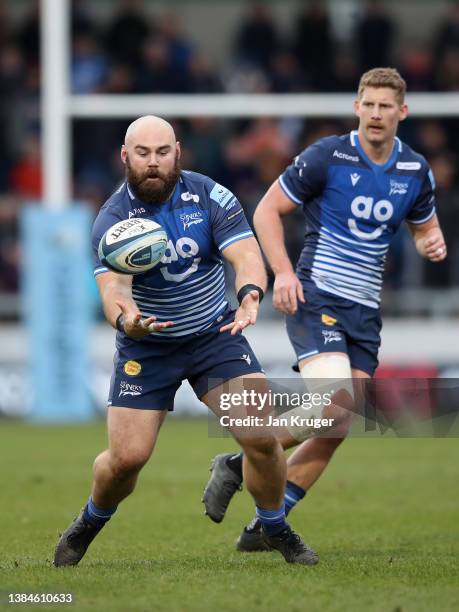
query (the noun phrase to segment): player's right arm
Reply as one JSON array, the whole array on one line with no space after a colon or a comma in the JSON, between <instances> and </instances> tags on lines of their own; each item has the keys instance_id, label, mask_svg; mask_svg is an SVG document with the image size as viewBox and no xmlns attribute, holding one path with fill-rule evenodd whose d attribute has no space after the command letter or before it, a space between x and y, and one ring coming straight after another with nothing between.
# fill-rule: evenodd
<instances>
[{"instance_id":1,"label":"player's right arm","mask_svg":"<svg viewBox=\"0 0 459 612\"><path fill-rule=\"evenodd\" d=\"M96 280L100 293L105 315L109 323L116 329L117 318L122 314L121 325L127 335L133 338L141 338L146 336L152 331L158 331L173 324L171 321L158 323L155 316L143 319L138 307L132 296L132 275L123 275L112 272L105 272L96 276Z\"/></svg>"},{"instance_id":2,"label":"player's right arm","mask_svg":"<svg viewBox=\"0 0 459 612\"><path fill-rule=\"evenodd\" d=\"M302 286L296 275L285 246L284 230L282 222L282 217L293 212L298 207L285 194L278 181L275 181L269 189L258 205L253 218L254 226L263 251L275 276L273 291L273 304L276 309L286 314L295 314L298 300L305 303Z\"/></svg>"}]
</instances>

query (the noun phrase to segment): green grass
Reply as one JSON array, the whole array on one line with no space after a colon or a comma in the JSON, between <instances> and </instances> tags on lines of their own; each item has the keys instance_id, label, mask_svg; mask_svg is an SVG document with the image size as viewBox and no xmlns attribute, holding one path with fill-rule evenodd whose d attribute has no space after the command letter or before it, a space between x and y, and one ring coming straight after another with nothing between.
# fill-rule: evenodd
<instances>
[{"instance_id":1,"label":"green grass","mask_svg":"<svg viewBox=\"0 0 459 612\"><path fill-rule=\"evenodd\" d=\"M253 506L247 493L237 495L223 524L215 525L204 516L200 496L208 475L209 460L215 453L235 446L232 441L208 437L206 420L171 419L165 424L154 456L142 473L137 492L122 504L118 513L93 544L79 567L54 569L51 562L58 531L64 529L88 496L92 459L106 444L104 424L73 427L38 427L2 422L0 426L0 551L0 602L5 605L7 592L61 593L72 592L76 601L69 609L77 611L228 611L257 610L320 611L438 611L459 609L458 574L459 540L459 445L456 439L350 439L341 447L325 475L291 516L291 523L321 555L321 563L314 568L287 565L278 553L240 554L234 550L234 541L245 521L252 517ZM66 605L42 606L38 609L62 609Z\"/></svg>"}]
</instances>

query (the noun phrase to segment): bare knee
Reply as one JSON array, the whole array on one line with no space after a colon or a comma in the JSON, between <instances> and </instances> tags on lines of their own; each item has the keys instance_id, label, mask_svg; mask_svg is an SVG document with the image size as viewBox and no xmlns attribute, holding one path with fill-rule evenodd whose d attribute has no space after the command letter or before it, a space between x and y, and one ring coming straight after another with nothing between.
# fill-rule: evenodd
<instances>
[{"instance_id":1,"label":"bare knee","mask_svg":"<svg viewBox=\"0 0 459 612\"><path fill-rule=\"evenodd\" d=\"M254 437L238 440L241 446L245 455L249 458L256 457L268 457L276 454L281 448L280 444L273 436L258 436Z\"/></svg>"},{"instance_id":2,"label":"bare knee","mask_svg":"<svg viewBox=\"0 0 459 612\"><path fill-rule=\"evenodd\" d=\"M122 480L137 475L148 460L150 456L150 452L144 452L135 450L133 451L124 451L121 453L111 453L110 458L110 469L115 479Z\"/></svg>"}]
</instances>

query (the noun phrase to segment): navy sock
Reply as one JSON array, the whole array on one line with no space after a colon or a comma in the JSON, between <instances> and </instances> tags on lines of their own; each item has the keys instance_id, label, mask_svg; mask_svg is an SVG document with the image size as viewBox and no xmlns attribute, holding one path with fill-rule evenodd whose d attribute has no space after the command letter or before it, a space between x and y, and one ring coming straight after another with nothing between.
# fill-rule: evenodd
<instances>
[{"instance_id":1,"label":"navy sock","mask_svg":"<svg viewBox=\"0 0 459 612\"><path fill-rule=\"evenodd\" d=\"M279 533L288 526L285 520L285 512L284 503L278 510L266 510L256 506L256 514L262 525L264 531L268 536L273 536Z\"/></svg>"},{"instance_id":2,"label":"navy sock","mask_svg":"<svg viewBox=\"0 0 459 612\"><path fill-rule=\"evenodd\" d=\"M97 507L93 502L91 497L90 497L84 509L83 517L85 521L97 527L103 527L105 524L112 516L115 512L118 506L108 509L102 509Z\"/></svg>"},{"instance_id":3,"label":"navy sock","mask_svg":"<svg viewBox=\"0 0 459 612\"><path fill-rule=\"evenodd\" d=\"M288 517L289 512L294 508L296 504L304 498L306 491L302 488L291 481L287 480L285 494L284 498L285 504L285 513Z\"/></svg>"},{"instance_id":4,"label":"navy sock","mask_svg":"<svg viewBox=\"0 0 459 612\"><path fill-rule=\"evenodd\" d=\"M238 475L242 480L243 476L242 471L242 466L243 454L241 451L240 453L234 454L226 459L226 463L230 469Z\"/></svg>"}]
</instances>

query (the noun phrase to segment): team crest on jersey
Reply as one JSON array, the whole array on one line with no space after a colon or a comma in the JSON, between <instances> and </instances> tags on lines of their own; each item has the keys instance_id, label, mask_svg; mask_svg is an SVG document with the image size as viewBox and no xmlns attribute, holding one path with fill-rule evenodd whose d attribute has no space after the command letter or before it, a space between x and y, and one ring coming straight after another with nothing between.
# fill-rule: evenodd
<instances>
[{"instance_id":1,"label":"team crest on jersey","mask_svg":"<svg viewBox=\"0 0 459 612\"><path fill-rule=\"evenodd\" d=\"M390 190L389 195L392 195L397 194L402 195L406 194L408 189L409 185L408 183L404 183L398 182L392 179L390 181Z\"/></svg>"},{"instance_id":2,"label":"team crest on jersey","mask_svg":"<svg viewBox=\"0 0 459 612\"><path fill-rule=\"evenodd\" d=\"M132 376L136 376L141 373L142 368L141 364L136 361L132 360L130 360L125 363L124 367L124 371L127 375Z\"/></svg>"},{"instance_id":3,"label":"team crest on jersey","mask_svg":"<svg viewBox=\"0 0 459 612\"><path fill-rule=\"evenodd\" d=\"M182 221L184 230L188 229L191 225L196 224L203 222L202 213L198 211L190 213L184 213L180 215L180 220Z\"/></svg>"},{"instance_id":4,"label":"team crest on jersey","mask_svg":"<svg viewBox=\"0 0 459 612\"><path fill-rule=\"evenodd\" d=\"M328 315L323 313L321 316L321 319L322 323L328 326L332 326L337 323L337 319L332 317Z\"/></svg>"}]
</instances>

